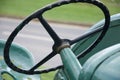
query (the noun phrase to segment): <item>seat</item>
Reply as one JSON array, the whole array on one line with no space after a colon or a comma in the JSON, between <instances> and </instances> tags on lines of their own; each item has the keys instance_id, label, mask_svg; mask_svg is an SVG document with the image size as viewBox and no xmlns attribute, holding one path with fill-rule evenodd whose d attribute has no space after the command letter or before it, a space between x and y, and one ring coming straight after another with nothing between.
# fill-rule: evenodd
<instances>
[{"instance_id":1,"label":"seat","mask_svg":"<svg viewBox=\"0 0 120 80\"><path fill-rule=\"evenodd\" d=\"M40 75L27 75L19 73L16 72L12 70L8 67L4 61L3 54L3 53L5 42L4 40L0 40L0 72L1 76L0 74L0 80L4 80L2 79L5 78L5 80L40 80ZM10 51L10 55L13 63L23 69L27 69L31 68L34 64L33 58L32 55L28 50L21 46L17 44L13 43L11 46Z\"/></svg>"}]
</instances>

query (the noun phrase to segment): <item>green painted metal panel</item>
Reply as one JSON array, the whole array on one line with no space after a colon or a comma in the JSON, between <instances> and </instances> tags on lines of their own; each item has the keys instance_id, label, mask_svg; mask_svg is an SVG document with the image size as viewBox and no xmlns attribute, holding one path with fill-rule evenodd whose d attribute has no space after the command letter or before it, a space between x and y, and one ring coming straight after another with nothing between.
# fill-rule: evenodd
<instances>
[{"instance_id":1,"label":"green painted metal panel","mask_svg":"<svg viewBox=\"0 0 120 80\"><path fill-rule=\"evenodd\" d=\"M113 15L111 18L111 22L110 27L106 35L100 43L89 53L83 58L79 59L79 60L82 65L86 62L87 65L87 62L86 61L92 56L98 52L106 48L116 44L119 43L120 43L120 36L119 38L120 30L120 14L115 14L117 15ZM90 36L87 38L75 44L72 48L73 53L75 53L75 55L80 54L80 52L81 52L89 46L89 44L91 44L95 39L98 35L99 33L98 34L91 36ZM70 80L70 77L67 76L65 71L63 70L65 69L60 69L62 70L59 70L55 77L55 80ZM84 69L82 69L80 73L81 73L79 76L79 80L85 80L83 79L87 77L85 76L89 76L91 77L90 75L92 74L96 76L96 73L97 75L99 71L94 74L92 72L91 74L87 73L88 74L84 75ZM103 19L102 21L99 22L90 28L87 32L92 31L98 27L101 27L104 23ZM90 79L92 79L95 80L97 77L95 79L94 77ZM87 66L90 66L88 65L92 62L89 62ZM117 66L116 71L118 68L118 71L120 71ZM85 65L82 67L85 68ZM87 80L91 80L89 79L84 79ZM113 48L112 50L114 51ZM109 56L104 56L107 57ZM93 70L95 69L94 67ZM93 69L88 69L91 70ZM72 58L71 60L73 60ZM70 74L69 76L71 76ZM100 77L99 75L98 77ZM98 80L100 80L99 78ZM67 68L67 65L66 66Z\"/></svg>"},{"instance_id":2,"label":"green painted metal panel","mask_svg":"<svg viewBox=\"0 0 120 80\"><path fill-rule=\"evenodd\" d=\"M63 69L60 69L57 73L54 78L54 80L68 80L67 76L65 76L67 75L63 73L65 73Z\"/></svg>"},{"instance_id":3,"label":"green painted metal panel","mask_svg":"<svg viewBox=\"0 0 120 80\"><path fill-rule=\"evenodd\" d=\"M34 64L33 58L31 54L28 50L21 46L17 44L12 44L11 48L10 49L10 55L12 60L15 65L23 69L27 69L31 68ZM27 75L19 73L16 72L12 70L8 67L4 61L3 56L3 51L5 43L5 41L4 40L0 40L0 72L1 76L0 74L0 80L2 80L2 77L7 78L4 80L8 80L8 78L12 80L40 80L40 76L38 75Z\"/></svg>"},{"instance_id":4,"label":"green painted metal panel","mask_svg":"<svg viewBox=\"0 0 120 80\"><path fill-rule=\"evenodd\" d=\"M78 60L71 50L70 48L66 48L62 50L61 50L60 54L62 59L62 61L64 65L64 72L68 79L69 80L78 80L78 77L80 73L82 68Z\"/></svg>"},{"instance_id":5,"label":"green painted metal panel","mask_svg":"<svg viewBox=\"0 0 120 80\"><path fill-rule=\"evenodd\" d=\"M99 79L104 80L120 80L120 61L119 63L120 59L120 52L117 53L113 55L109 58L104 61L98 68L94 73L94 77L93 75L92 80L101 80Z\"/></svg>"},{"instance_id":6,"label":"green painted metal panel","mask_svg":"<svg viewBox=\"0 0 120 80\"><path fill-rule=\"evenodd\" d=\"M102 50L103 49L115 44L120 43L120 36L119 38L120 30L120 14L115 14L117 15L113 15L111 18L110 28L109 29L107 33L101 42L90 52L84 57L80 59L79 60L82 65L84 64L86 60L96 53ZM72 49L73 51L76 55L79 54L89 46L96 38L99 34L98 32L97 34L90 36L87 38L75 44L75 45ZM104 23L103 19L102 21L101 21L96 24L89 30L86 32L92 31L97 28L99 27L103 27L102 26Z\"/></svg>"},{"instance_id":7,"label":"green painted metal panel","mask_svg":"<svg viewBox=\"0 0 120 80\"><path fill-rule=\"evenodd\" d=\"M117 45L112 46L101 51L97 53L87 60L83 66L83 69L80 75L79 76L79 80L120 80L120 62L119 64L120 58L120 44L115 44Z\"/></svg>"}]
</instances>

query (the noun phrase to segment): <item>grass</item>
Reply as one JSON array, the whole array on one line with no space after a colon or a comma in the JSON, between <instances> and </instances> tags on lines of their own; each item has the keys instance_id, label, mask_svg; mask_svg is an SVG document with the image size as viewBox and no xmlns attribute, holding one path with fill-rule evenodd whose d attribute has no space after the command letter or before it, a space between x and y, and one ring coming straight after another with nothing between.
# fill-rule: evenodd
<instances>
[{"instance_id":1,"label":"grass","mask_svg":"<svg viewBox=\"0 0 120 80\"><path fill-rule=\"evenodd\" d=\"M56 73L56 71L52 71L54 72L51 72L43 74L40 75L41 79L42 80L54 80L54 77Z\"/></svg>"},{"instance_id":2,"label":"grass","mask_svg":"<svg viewBox=\"0 0 120 80\"><path fill-rule=\"evenodd\" d=\"M95 23L100 20L104 18L102 13L99 9L92 5L80 3L76 3L78 4L71 4L59 7L59 8L52 9L52 10L45 13L44 15L46 19L54 21L60 21L65 22L78 23L91 24ZM9 0L10 1L6 0L1 0L0 3L0 15L4 16L8 15L6 16L23 17L25 17L29 15L33 12L41 8L46 5L55 1L57 0L27 0L29 1L21 0L11 0L13 1ZM120 1L118 0L115 1L117 2L113 2L109 0L102 0L109 9L111 14L111 15L116 13L120 13Z\"/></svg>"},{"instance_id":3,"label":"grass","mask_svg":"<svg viewBox=\"0 0 120 80\"><path fill-rule=\"evenodd\" d=\"M40 79L43 80L54 80L55 74L58 72L56 71L51 71L53 72L44 73L40 75ZM46 69L48 67L45 66L43 66L38 69Z\"/></svg>"},{"instance_id":4,"label":"grass","mask_svg":"<svg viewBox=\"0 0 120 80\"><path fill-rule=\"evenodd\" d=\"M48 4L53 0L44 1L46 0L26 0L28 1L22 0L14 0L10 1L6 0L0 0L0 14L8 15L17 16L27 16L28 15L37 9L39 9L39 8L44 6L44 5Z\"/></svg>"}]
</instances>

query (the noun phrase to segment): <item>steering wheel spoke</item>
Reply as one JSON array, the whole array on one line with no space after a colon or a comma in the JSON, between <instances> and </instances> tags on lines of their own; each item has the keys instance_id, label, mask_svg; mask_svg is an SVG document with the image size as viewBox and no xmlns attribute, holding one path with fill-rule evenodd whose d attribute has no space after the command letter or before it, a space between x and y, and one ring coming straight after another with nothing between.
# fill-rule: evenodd
<instances>
[{"instance_id":1,"label":"steering wheel spoke","mask_svg":"<svg viewBox=\"0 0 120 80\"><path fill-rule=\"evenodd\" d=\"M52 52L41 61L38 63L33 67L28 71L34 71L43 64L56 55L57 53L53 51L54 52Z\"/></svg>"},{"instance_id":2,"label":"steering wheel spoke","mask_svg":"<svg viewBox=\"0 0 120 80\"><path fill-rule=\"evenodd\" d=\"M39 19L39 20L46 30L49 34L50 36L53 40L53 41L58 43L59 42L60 44L61 40L54 30L52 28L42 16L41 16L37 18Z\"/></svg>"}]
</instances>

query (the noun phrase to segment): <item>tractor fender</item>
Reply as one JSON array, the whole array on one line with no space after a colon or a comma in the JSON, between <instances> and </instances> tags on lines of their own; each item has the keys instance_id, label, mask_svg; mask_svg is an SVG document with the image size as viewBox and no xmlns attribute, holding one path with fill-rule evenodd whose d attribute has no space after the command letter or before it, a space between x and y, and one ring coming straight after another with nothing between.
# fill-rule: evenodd
<instances>
[{"instance_id":1,"label":"tractor fender","mask_svg":"<svg viewBox=\"0 0 120 80\"><path fill-rule=\"evenodd\" d=\"M120 61L119 63L120 59L120 43L115 45L114 45L103 50L97 53L88 59L83 66L83 68L80 75L79 76L79 80L120 80Z\"/></svg>"}]
</instances>

